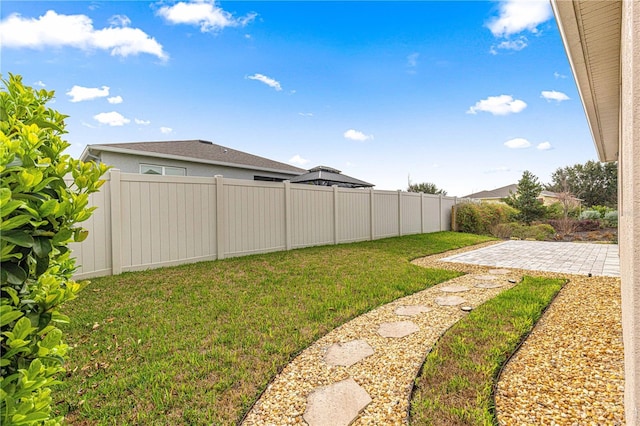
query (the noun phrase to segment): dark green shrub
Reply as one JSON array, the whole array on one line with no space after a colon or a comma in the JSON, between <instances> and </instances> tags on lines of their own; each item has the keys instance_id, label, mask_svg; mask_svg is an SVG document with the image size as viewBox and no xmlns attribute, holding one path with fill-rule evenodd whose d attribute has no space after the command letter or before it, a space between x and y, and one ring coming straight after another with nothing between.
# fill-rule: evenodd
<instances>
[{"instance_id":1,"label":"dark green shrub","mask_svg":"<svg viewBox=\"0 0 640 426\"><path fill-rule=\"evenodd\" d=\"M599 220L601 217L601 213L595 210L585 210L580 214L579 219L582 220Z\"/></svg>"},{"instance_id":2,"label":"dark green shrub","mask_svg":"<svg viewBox=\"0 0 640 426\"><path fill-rule=\"evenodd\" d=\"M510 223L504 223L495 225L492 231L493 235L499 238L533 239L541 241L553 239L556 233L555 229L551 225L545 224L527 225L517 222L512 222Z\"/></svg>"},{"instance_id":3,"label":"dark green shrub","mask_svg":"<svg viewBox=\"0 0 640 426\"><path fill-rule=\"evenodd\" d=\"M606 213L604 217L605 225L611 227L617 227L618 225L618 211L613 210L615 211L610 211Z\"/></svg>"},{"instance_id":4,"label":"dark green shrub","mask_svg":"<svg viewBox=\"0 0 640 426\"><path fill-rule=\"evenodd\" d=\"M497 224L512 221L515 216L518 212L513 208L501 203L465 203L456 206L456 231L485 235L492 235L491 229Z\"/></svg>"},{"instance_id":5,"label":"dark green shrub","mask_svg":"<svg viewBox=\"0 0 640 426\"><path fill-rule=\"evenodd\" d=\"M61 153L70 145L61 139L65 125L65 116L44 106L55 95L45 90L36 91L23 85L20 77L11 75L8 80L2 80L3 87L0 93L0 203L1 211L0 256L1 268L0 317L0 345L2 353L0 361L0 425L30 424L58 424L62 418L51 418L51 405L50 386L56 383L68 348L62 341L62 332L56 326L69 320L57 310L62 303L73 298L89 282L77 283L71 279L75 266L67 246L68 242L84 240L88 232L75 225L91 216L92 209L87 207L89 194L98 190L102 183L99 178L106 170L105 165L85 164ZM68 185L64 180L65 176L73 181Z\"/></svg>"},{"instance_id":6,"label":"dark green shrub","mask_svg":"<svg viewBox=\"0 0 640 426\"><path fill-rule=\"evenodd\" d=\"M609 207L601 205L594 205L589 208L590 211L597 211L599 214L601 219L604 219L605 215L609 212L614 210ZM587 219L591 219L590 217Z\"/></svg>"}]
</instances>

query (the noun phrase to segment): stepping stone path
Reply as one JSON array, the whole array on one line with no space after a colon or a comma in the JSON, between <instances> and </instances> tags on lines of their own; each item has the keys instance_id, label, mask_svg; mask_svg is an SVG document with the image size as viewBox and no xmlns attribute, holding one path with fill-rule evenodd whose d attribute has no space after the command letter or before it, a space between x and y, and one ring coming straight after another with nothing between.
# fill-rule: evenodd
<instances>
[{"instance_id":1,"label":"stepping stone path","mask_svg":"<svg viewBox=\"0 0 640 426\"><path fill-rule=\"evenodd\" d=\"M478 275L473 278L480 280L490 281L494 280L499 279L499 277L495 275Z\"/></svg>"},{"instance_id":2,"label":"stepping stone path","mask_svg":"<svg viewBox=\"0 0 640 426\"><path fill-rule=\"evenodd\" d=\"M261 425L290 424L316 426L327 426L377 424L406 424L412 385L430 349L445 331L469 311L513 285L506 278L515 281L507 269L490 269L487 275L467 275L450 280L446 286L436 286L397 300L358 317L330 332L299 354L272 382L244 419L242 425ZM458 293L465 292L465 298L455 295L442 296L442 293ZM463 305L458 310L449 307ZM411 316L411 321L400 319Z\"/></svg>"},{"instance_id":3,"label":"stepping stone path","mask_svg":"<svg viewBox=\"0 0 640 426\"><path fill-rule=\"evenodd\" d=\"M337 366L343 366L348 367L375 353L373 349L365 340L355 340L344 343L337 343L328 348L324 360L327 364Z\"/></svg>"},{"instance_id":4,"label":"stepping stone path","mask_svg":"<svg viewBox=\"0 0 640 426\"><path fill-rule=\"evenodd\" d=\"M466 292L470 290L470 288L463 286L446 286L440 288L440 291L449 293Z\"/></svg>"},{"instance_id":5,"label":"stepping stone path","mask_svg":"<svg viewBox=\"0 0 640 426\"><path fill-rule=\"evenodd\" d=\"M435 303L441 306L456 306L465 303L465 299L459 296L440 296L435 299Z\"/></svg>"},{"instance_id":6,"label":"stepping stone path","mask_svg":"<svg viewBox=\"0 0 640 426\"><path fill-rule=\"evenodd\" d=\"M479 288L488 289L492 289L499 288L504 286L505 285L500 283L494 282L480 282L475 285L475 287Z\"/></svg>"},{"instance_id":7,"label":"stepping stone path","mask_svg":"<svg viewBox=\"0 0 640 426\"><path fill-rule=\"evenodd\" d=\"M307 407L303 417L306 422L311 426L349 426L358 415L372 400L367 392L351 378L323 387L317 389L309 395Z\"/></svg>"},{"instance_id":8,"label":"stepping stone path","mask_svg":"<svg viewBox=\"0 0 640 426\"><path fill-rule=\"evenodd\" d=\"M391 338L401 338L407 336L416 332L420 330L420 329L416 324L411 321L399 321L401 322L385 323L381 324L378 330L378 335L379 333L382 337Z\"/></svg>"},{"instance_id":9,"label":"stepping stone path","mask_svg":"<svg viewBox=\"0 0 640 426\"><path fill-rule=\"evenodd\" d=\"M399 307L394 311L396 315L401 316L410 316L410 317L418 315L422 313L427 313L433 309L423 305L414 305L412 306L403 306Z\"/></svg>"}]
</instances>

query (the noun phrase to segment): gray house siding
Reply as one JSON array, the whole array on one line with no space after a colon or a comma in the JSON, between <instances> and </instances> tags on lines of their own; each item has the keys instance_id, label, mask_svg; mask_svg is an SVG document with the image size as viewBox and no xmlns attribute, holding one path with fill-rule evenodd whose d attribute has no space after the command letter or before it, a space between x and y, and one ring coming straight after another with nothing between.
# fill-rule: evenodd
<instances>
[{"instance_id":1,"label":"gray house siding","mask_svg":"<svg viewBox=\"0 0 640 426\"><path fill-rule=\"evenodd\" d=\"M256 170L232 167L214 164L198 163L190 161L183 161L158 157L146 156L102 151L100 154L100 160L105 164L113 166L126 173L140 173L140 164L148 164L169 167L180 167L186 169L186 176L190 176L213 177L220 174L226 178L255 180L256 176L283 180L287 180L297 175L293 174L278 173L260 170Z\"/></svg>"}]
</instances>

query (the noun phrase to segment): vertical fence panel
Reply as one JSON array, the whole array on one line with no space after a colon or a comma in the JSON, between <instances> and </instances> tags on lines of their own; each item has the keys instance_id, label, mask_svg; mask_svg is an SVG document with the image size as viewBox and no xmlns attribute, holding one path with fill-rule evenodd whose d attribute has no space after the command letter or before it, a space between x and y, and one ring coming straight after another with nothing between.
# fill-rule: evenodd
<instances>
[{"instance_id":1,"label":"vertical fence panel","mask_svg":"<svg viewBox=\"0 0 640 426\"><path fill-rule=\"evenodd\" d=\"M399 231L398 226L399 222L398 211L398 193L395 191L375 191L374 203L375 217L374 216L376 234L376 238L382 238L399 235Z\"/></svg>"},{"instance_id":2,"label":"vertical fence panel","mask_svg":"<svg viewBox=\"0 0 640 426\"><path fill-rule=\"evenodd\" d=\"M421 211L422 197L421 193L401 193L402 235L413 234L421 233Z\"/></svg>"},{"instance_id":3,"label":"vertical fence panel","mask_svg":"<svg viewBox=\"0 0 640 426\"><path fill-rule=\"evenodd\" d=\"M308 185L294 185L291 185L291 219L292 247L296 248L320 245L332 244L334 236L333 221L333 188Z\"/></svg>"},{"instance_id":4,"label":"vertical fence panel","mask_svg":"<svg viewBox=\"0 0 640 426\"><path fill-rule=\"evenodd\" d=\"M92 216L87 220L79 224L89 232L87 239L81 243L71 243L68 247L72 250L72 254L76 259L76 264L78 268L75 274L76 279L82 279L91 277L111 274L112 263L111 242L111 183L108 176L104 179L107 180L99 192L91 194L89 198L89 206L93 206L97 207Z\"/></svg>"},{"instance_id":5,"label":"vertical fence panel","mask_svg":"<svg viewBox=\"0 0 640 426\"><path fill-rule=\"evenodd\" d=\"M346 242L361 241L370 239L370 216L369 218L370 206L369 193L360 189L350 189L338 188L337 226L338 234L338 242L342 243Z\"/></svg>"},{"instance_id":6,"label":"vertical fence panel","mask_svg":"<svg viewBox=\"0 0 640 426\"><path fill-rule=\"evenodd\" d=\"M424 194L424 203L422 215L423 225L425 233L436 232L440 231L440 222L441 218L440 209L440 196L431 194Z\"/></svg>"},{"instance_id":7,"label":"vertical fence panel","mask_svg":"<svg viewBox=\"0 0 640 426\"><path fill-rule=\"evenodd\" d=\"M284 187L280 184L276 184L230 179L226 179L224 183L224 197L223 197L226 227L228 233L225 237L226 255L232 256L286 249Z\"/></svg>"}]
</instances>

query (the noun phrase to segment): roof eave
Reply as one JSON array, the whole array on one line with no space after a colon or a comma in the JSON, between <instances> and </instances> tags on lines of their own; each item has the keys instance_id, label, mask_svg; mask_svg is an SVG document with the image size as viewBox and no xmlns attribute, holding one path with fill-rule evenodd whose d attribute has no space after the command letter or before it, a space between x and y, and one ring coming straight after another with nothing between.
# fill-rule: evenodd
<instances>
[{"instance_id":1,"label":"roof eave","mask_svg":"<svg viewBox=\"0 0 640 426\"><path fill-rule=\"evenodd\" d=\"M619 56L611 54L611 49L606 56L595 57L586 46L585 28L580 9L580 1L551 0L551 4L583 106L594 143L600 160L605 162L618 160L620 85ZM598 40L601 31L611 31L611 25L602 25L588 28L590 40ZM598 100L598 96L604 93L612 100L609 105L618 103L615 109L602 105ZM600 84L603 80L617 82L615 93L607 87ZM618 1L611 1L606 7L619 7ZM604 80L601 76L596 82L592 76L596 74L600 76L605 75ZM618 40L618 53L620 49L620 40Z\"/></svg>"},{"instance_id":2,"label":"roof eave","mask_svg":"<svg viewBox=\"0 0 640 426\"><path fill-rule=\"evenodd\" d=\"M268 172L284 174L296 176L304 173L297 173L293 171L240 164L202 159L177 155L160 153L155 152L112 147L98 144L96 145L88 145L83 152L81 158L84 162L85 153L89 153L92 151L100 151L143 156L157 158L174 160L215 165L252 170L264 171Z\"/></svg>"}]
</instances>

